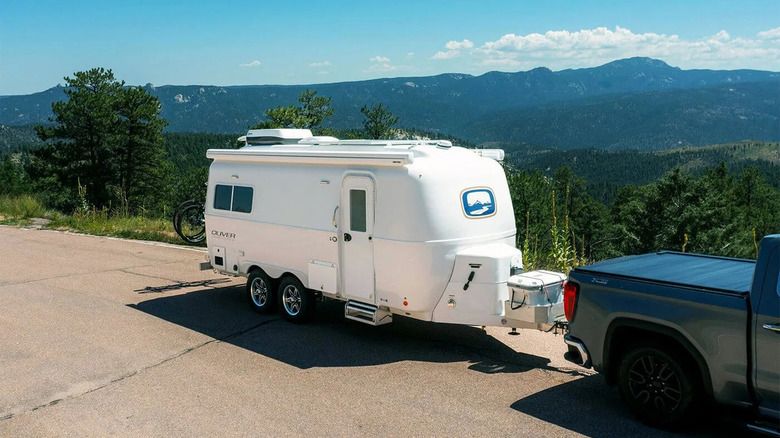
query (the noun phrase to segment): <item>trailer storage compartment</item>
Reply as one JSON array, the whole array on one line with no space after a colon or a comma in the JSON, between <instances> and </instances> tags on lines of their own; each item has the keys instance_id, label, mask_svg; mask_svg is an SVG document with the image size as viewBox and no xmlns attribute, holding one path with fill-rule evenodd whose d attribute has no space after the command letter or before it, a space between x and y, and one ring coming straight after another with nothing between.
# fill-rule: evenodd
<instances>
[{"instance_id":1,"label":"trailer storage compartment","mask_svg":"<svg viewBox=\"0 0 780 438\"><path fill-rule=\"evenodd\" d=\"M539 270L512 276L506 281L510 291L510 299L505 302L505 315L509 318L535 324L548 324L564 318L563 297L563 283L566 278L565 274L550 271Z\"/></svg>"}]
</instances>

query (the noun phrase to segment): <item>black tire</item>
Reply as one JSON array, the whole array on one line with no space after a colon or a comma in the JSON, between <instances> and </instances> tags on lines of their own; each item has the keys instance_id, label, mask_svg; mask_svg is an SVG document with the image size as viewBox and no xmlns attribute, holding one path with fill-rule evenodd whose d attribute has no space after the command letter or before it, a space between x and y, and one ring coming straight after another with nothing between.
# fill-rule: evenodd
<instances>
[{"instance_id":1,"label":"black tire","mask_svg":"<svg viewBox=\"0 0 780 438\"><path fill-rule=\"evenodd\" d=\"M282 279L279 285L277 298L280 314L288 321L295 323L302 323L308 321L314 313L316 302L314 295L310 290L306 289L298 279L292 276L289 276Z\"/></svg>"},{"instance_id":2,"label":"black tire","mask_svg":"<svg viewBox=\"0 0 780 438\"><path fill-rule=\"evenodd\" d=\"M174 228L178 235L184 240L189 243L199 243L205 240L205 228L204 205L196 201L187 201L179 206L174 215Z\"/></svg>"},{"instance_id":3,"label":"black tire","mask_svg":"<svg viewBox=\"0 0 780 438\"><path fill-rule=\"evenodd\" d=\"M265 314L273 312L276 308L276 293L273 287L273 282L266 273L259 269L255 269L248 275L246 286L246 295L251 308L258 313Z\"/></svg>"},{"instance_id":4,"label":"black tire","mask_svg":"<svg viewBox=\"0 0 780 438\"><path fill-rule=\"evenodd\" d=\"M661 345L655 341L630 346L623 355L619 368L618 383L622 397L630 409L642 422L651 426L663 428L674 428L691 415L701 396L701 392L695 378L694 368L688 355L680 349Z\"/></svg>"},{"instance_id":5,"label":"black tire","mask_svg":"<svg viewBox=\"0 0 780 438\"><path fill-rule=\"evenodd\" d=\"M173 221L173 225L175 230L177 234L181 234L181 230L180 225L181 219L180 217L183 210L192 205L196 205L200 202L193 200L189 200L185 201L178 206L174 212Z\"/></svg>"}]
</instances>

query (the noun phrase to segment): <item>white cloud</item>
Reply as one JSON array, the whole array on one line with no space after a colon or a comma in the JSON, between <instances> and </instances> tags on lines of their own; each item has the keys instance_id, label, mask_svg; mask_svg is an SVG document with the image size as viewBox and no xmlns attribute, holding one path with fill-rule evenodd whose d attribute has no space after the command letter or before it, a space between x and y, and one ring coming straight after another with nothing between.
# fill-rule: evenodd
<instances>
[{"instance_id":1,"label":"white cloud","mask_svg":"<svg viewBox=\"0 0 780 438\"><path fill-rule=\"evenodd\" d=\"M722 30L710 38L710 40L719 41L727 41L730 39L730 35L724 30Z\"/></svg>"},{"instance_id":2,"label":"white cloud","mask_svg":"<svg viewBox=\"0 0 780 438\"><path fill-rule=\"evenodd\" d=\"M239 64L240 67L257 67L261 65L262 64L259 60L255 60L248 63L243 64Z\"/></svg>"},{"instance_id":3,"label":"white cloud","mask_svg":"<svg viewBox=\"0 0 780 438\"><path fill-rule=\"evenodd\" d=\"M553 50L583 50L606 49L631 46L657 44L665 41L670 42L679 39L676 35L669 36L652 33L634 34L629 30L618 26L614 31L601 27L590 30L581 30L576 32L562 31L549 31L544 34L535 33L524 35L506 34L497 41L487 42L477 50L483 51L504 51L511 52Z\"/></svg>"},{"instance_id":4,"label":"white cloud","mask_svg":"<svg viewBox=\"0 0 780 438\"><path fill-rule=\"evenodd\" d=\"M440 51L433 55L432 59L442 60L443 59L450 59L458 57L461 55L461 50L467 49L471 49L473 47L473 43L467 39L460 41L450 41L445 44L446 51Z\"/></svg>"},{"instance_id":5,"label":"white cloud","mask_svg":"<svg viewBox=\"0 0 780 438\"><path fill-rule=\"evenodd\" d=\"M462 40L464 41L450 41L444 45L447 50L458 50L469 49L473 47L473 43L467 39Z\"/></svg>"},{"instance_id":6,"label":"white cloud","mask_svg":"<svg viewBox=\"0 0 780 438\"><path fill-rule=\"evenodd\" d=\"M390 58L378 55L369 59L370 65L363 72L369 73L386 72L390 72L409 69L409 65L396 65L392 63ZM409 56L407 53L407 60ZM414 54L410 52L412 55Z\"/></svg>"},{"instance_id":7,"label":"white cloud","mask_svg":"<svg viewBox=\"0 0 780 438\"><path fill-rule=\"evenodd\" d=\"M779 27L765 31L759 32L758 35L759 38L765 40L776 40L780 39L780 27Z\"/></svg>"},{"instance_id":8,"label":"white cloud","mask_svg":"<svg viewBox=\"0 0 780 438\"><path fill-rule=\"evenodd\" d=\"M780 69L780 28L772 29L758 34L759 39L732 38L727 31L722 30L714 35L696 40L685 40L676 35L649 33L634 33L628 29L617 26L614 30L603 27L572 32L563 30L523 35L507 34L494 41L489 41L469 51L470 59L475 65L518 69L542 66L553 68L587 67L597 65L617 59L638 56L659 58L671 64L689 68L734 68L736 64L742 67ZM461 50L468 48L462 43L451 41L444 47L451 50L435 53L433 59L446 59L459 56Z\"/></svg>"},{"instance_id":9,"label":"white cloud","mask_svg":"<svg viewBox=\"0 0 780 438\"><path fill-rule=\"evenodd\" d=\"M388 63L374 63L366 70L364 71L369 72L387 72L394 71L398 70L398 66L392 65Z\"/></svg>"},{"instance_id":10,"label":"white cloud","mask_svg":"<svg viewBox=\"0 0 780 438\"><path fill-rule=\"evenodd\" d=\"M320 62L314 62L310 64L310 67L324 67L331 66L331 63L328 61L324 61Z\"/></svg>"},{"instance_id":11,"label":"white cloud","mask_svg":"<svg viewBox=\"0 0 780 438\"><path fill-rule=\"evenodd\" d=\"M432 56L432 59L449 59L460 56L460 52L458 51L451 51L443 52L445 51L440 51L438 52Z\"/></svg>"},{"instance_id":12,"label":"white cloud","mask_svg":"<svg viewBox=\"0 0 780 438\"><path fill-rule=\"evenodd\" d=\"M405 57L407 60L413 58L415 56L415 52L408 52Z\"/></svg>"}]
</instances>

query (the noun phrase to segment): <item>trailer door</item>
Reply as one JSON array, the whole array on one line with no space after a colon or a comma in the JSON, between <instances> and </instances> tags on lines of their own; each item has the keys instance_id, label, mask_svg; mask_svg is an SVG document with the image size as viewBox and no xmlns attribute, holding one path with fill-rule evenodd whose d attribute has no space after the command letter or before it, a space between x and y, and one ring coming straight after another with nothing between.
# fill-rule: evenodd
<instances>
[{"instance_id":1,"label":"trailer door","mask_svg":"<svg viewBox=\"0 0 780 438\"><path fill-rule=\"evenodd\" d=\"M375 288L373 246L374 208L374 181L370 177L349 175L343 179L340 206L341 213L340 230L341 278L345 297L367 303L375 303Z\"/></svg>"}]
</instances>

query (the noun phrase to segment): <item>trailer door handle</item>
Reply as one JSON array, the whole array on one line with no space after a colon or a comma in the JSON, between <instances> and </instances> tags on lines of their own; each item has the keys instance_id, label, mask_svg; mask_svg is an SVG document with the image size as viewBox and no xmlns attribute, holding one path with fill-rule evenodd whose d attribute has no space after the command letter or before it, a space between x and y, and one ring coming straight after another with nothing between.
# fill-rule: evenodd
<instances>
[{"instance_id":1,"label":"trailer door handle","mask_svg":"<svg viewBox=\"0 0 780 438\"><path fill-rule=\"evenodd\" d=\"M352 236L348 233L345 233L344 236L344 241L348 242L352 240Z\"/></svg>"},{"instance_id":2,"label":"trailer door handle","mask_svg":"<svg viewBox=\"0 0 780 438\"><path fill-rule=\"evenodd\" d=\"M780 325L774 324L770 324L766 323L768 324L763 324L763 328L769 330L776 332L780 332Z\"/></svg>"}]
</instances>

